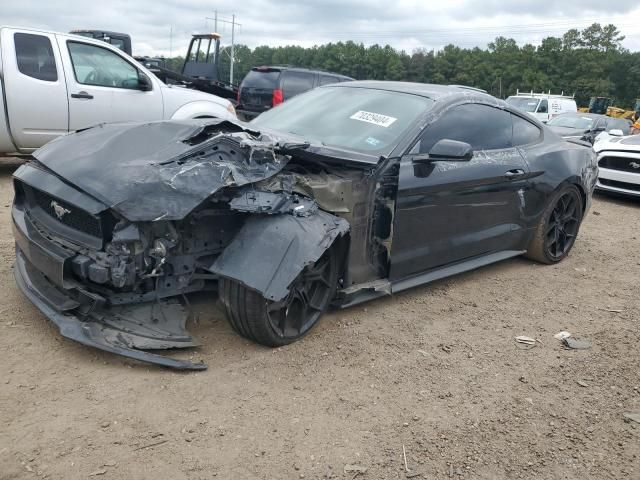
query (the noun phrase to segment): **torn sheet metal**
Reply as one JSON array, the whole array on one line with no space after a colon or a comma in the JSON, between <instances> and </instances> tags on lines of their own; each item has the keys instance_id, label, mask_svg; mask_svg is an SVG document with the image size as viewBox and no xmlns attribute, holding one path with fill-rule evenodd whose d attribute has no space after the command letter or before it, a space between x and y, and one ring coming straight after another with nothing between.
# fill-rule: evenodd
<instances>
[{"instance_id":1,"label":"torn sheet metal","mask_svg":"<svg viewBox=\"0 0 640 480\"><path fill-rule=\"evenodd\" d=\"M23 292L42 313L58 327L61 335L85 345L144 362L181 370L203 370L207 368L205 364L176 359L142 351L138 348L152 349L185 348L198 345L184 328L184 315L180 312L181 306L174 304L160 304L131 307L119 310L120 316L105 315L100 321L85 321L75 315L60 311L50 304L50 297L42 289L41 273L32 268L22 254L18 252L14 269L14 274L17 284ZM135 321L146 312L132 312L137 308L151 308L157 316L158 322L150 324ZM100 309L88 313L96 320L100 315Z\"/></svg>"},{"instance_id":2,"label":"torn sheet metal","mask_svg":"<svg viewBox=\"0 0 640 480\"><path fill-rule=\"evenodd\" d=\"M230 201L229 205L232 210L249 213L279 214L283 214L287 213L302 217L310 216L318 210L318 206L313 200L293 194L277 193L248 189Z\"/></svg>"},{"instance_id":3,"label":"torn sheet metal","mask_svg":"<svg viewBox=\"0 0 640 480\"><path fill-rule=\"evenodd\" d=\"M241 186L271 177L281 171L288 161L288 157L277 153L277 140L228 121L213 121L205 126L192 122L161 122L134 125L130 124L109 124L96 127L51 143L36 152L35 156L38 162L81 190L108 206L130 221L163 220L176 220L184 217L214 193L227 186Z\"/></svg>"},{"instance_id":4,"label":"torn sheet metal","mask_svg":"<svg viewBox=\"0 0 640 480\"><path fill-rule=\"evenodd\" d=\"M273 301L279 301L286 297L290 284L306 266L315 263L338 237L347 233L349 226L347 221L320 210L308 217L299 217L291 215L257 215L249 218L231 243L208 269L219 276L232 279L260 293L266 298Z\"/></svg>"}]
</instances>

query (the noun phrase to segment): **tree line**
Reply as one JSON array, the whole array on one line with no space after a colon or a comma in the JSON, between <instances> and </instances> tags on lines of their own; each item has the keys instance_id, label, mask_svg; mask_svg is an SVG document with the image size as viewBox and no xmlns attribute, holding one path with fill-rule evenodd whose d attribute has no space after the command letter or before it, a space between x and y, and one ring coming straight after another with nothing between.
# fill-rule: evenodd
<instances>
[{"instance_id":1,"label":"tree line","mask_svg":"<svg viewBox=\"0 0 640 480\"><path fill-rule=\"evenodd\" d=\"M537 46L530 44L519 46L515 39L499 36L485 48L462 48L451 44L438 51L418 49L410 54L387 45L366 45L352 41L332 43L308 48L297 46L280 47L260 46L252 49L244 45L235 45L234 77L238 83L252 67L263 65L287 65L331 71L357 79L396 80L429 83L466 85L480 88L502 98L520 91L551 91L575 96L579 105L587 105L591 96L611 96L618 107L631 108L640 94L640 52L631 52L621 46L624 37L614 25L594 24L582 30L572 29L560 37L548 36ZM222 79L229 79L229 46L221 49L219 72ZM169 59L169 66L178 70L185 59L179 57Z\"/></svg>"}]
</instances>

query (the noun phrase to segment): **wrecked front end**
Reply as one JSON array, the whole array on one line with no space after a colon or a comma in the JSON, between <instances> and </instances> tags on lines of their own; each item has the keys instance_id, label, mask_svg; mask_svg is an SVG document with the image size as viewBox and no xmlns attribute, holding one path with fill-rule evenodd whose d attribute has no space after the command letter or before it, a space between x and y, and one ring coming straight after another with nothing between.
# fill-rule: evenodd
<instances>
[{"instance_id":1,"label":"wrecked front end","mask_svg":"<svg viewBox=\"0 0 640 480\"><path fill-rule=\"evenodd\" d=\"M340 169L339 175L313 165L302 166L291 160L294 147L226 121L204 126L184 124L154 124L129 128L113 126L99 127L54 142L35 154L36 159L15 172L15 197L12 213L16 249L15 278L22 291L60 330L62 335L84 344L141 361L178 369L205 369L205 365L158 355L148 351L192 347L198 344L185 327L189 314L188 293L217 290L218 279L229 278L258 292L268 301L278 302L288 295L289 286L304 267L318 260L333 243L349 233L364 238L371 227L368 206L376 182L364 180L369 173L363 169ZM143 146L133 130L148 129L145 142L155 134L160 144ZM121 141L134 139L137 143L125 148Z\"/></svg>"}]
</instances>

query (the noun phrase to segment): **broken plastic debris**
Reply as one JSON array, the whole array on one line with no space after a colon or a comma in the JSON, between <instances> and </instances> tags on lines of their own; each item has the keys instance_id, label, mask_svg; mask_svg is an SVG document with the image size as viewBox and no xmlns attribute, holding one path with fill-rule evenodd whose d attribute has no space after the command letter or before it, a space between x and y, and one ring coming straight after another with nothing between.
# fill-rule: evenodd
<instances>
[{"instance_id":1,"label":"broken plastic debris","mask_svg":"<svg viewBox=\"0 0 640 480\"><path fill-rule=\"evenodd\" d=\"M562 331L554 335L554 339L555 338L562 341L563 340L566 338L571 337L571 333L567 331Z\"/></svg>"},{"instance_id":2,"label":"broken plastic debris","mask_svg":"<svg viewBox=\"0 0 640 480\"><path fill-rule=\"evenodd\" d=\"M358 465L348 464L344 466L344 473L360 473L364 474L368 470L367 467L362 466Z\"/></svg>"},{"instance_id":3,"label":"broken plastic debris","mask_svg":"<svg viewBox=\"0 0 640 480\"><path fill-rule=\"evenodd\" d=\"M638 423L640 423L640 412L625 412L623 415L625 419L625 421L632 421Z\"/></svg>"},{"instance_id":4,"label":"broken plastic debris","mask_svg":"<svg viewBox=\"0 0 640 480\"><path fill-rule=\"evenodd\" d=\"M581 340L579 340L573 337L567 337L562 340L565 346L571 349L588 349L591 347L591 343L587 341Z\"/></svg>"},{"instance_id":5,"label":"broken plastic debris","mask_svg":"<svg viewBox=\"0 0 640 480\"><path fill-rule=\"evenodd\" d=\"M518 348L526 350L534 348L536 345L536 340L530 337L524 336L516 336L515 339L516 345Z\"/></svg>"}]
</instances>

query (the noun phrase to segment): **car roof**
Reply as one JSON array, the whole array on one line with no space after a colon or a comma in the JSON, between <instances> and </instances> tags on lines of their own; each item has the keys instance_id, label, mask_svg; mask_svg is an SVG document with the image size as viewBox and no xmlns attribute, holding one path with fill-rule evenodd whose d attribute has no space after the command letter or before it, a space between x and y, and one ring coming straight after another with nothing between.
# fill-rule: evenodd
<instances>
[{"instance_id":1,"label":"car roof","mask_svg":"<svg viewBox=\"0 0 640 480\"><path fill-rule=\"evenodd\" d=\"M392 81L356 81L340 84L340 87L355 88L365 88L412 94L421 96L435 100L454 95L464 95L479 99L489 100L495 103L498 99L479 89L460 85L445 85Z\"/></svg>"},{"instance_id":2,"label":"car roof","mask_svg":"<svg viewBox=\"0 0 640 480\"><path fill-rule=\"evenodd\" d=\"M113 35L130 37L130 35L126 33L117 32L105 30L93 29L74 29L69 32L70 34L91 33L100 33L108 35Z\"/></svg>"},{"instance_id":3,"label":"car roof","mask_svg":"<svg viewBox=\"0 0 640 480\"><path fill-rule=\"evenodd\" d=\"M333 72L324 70L304 68L305 67L298 67L286 65L262 65L260 66L252 67L251 71L264 71L269 69L285 71L297 71L314 73L318 73L330 75L342 78L352 79L348 76Z\"/></svg>"}]
</instances>

